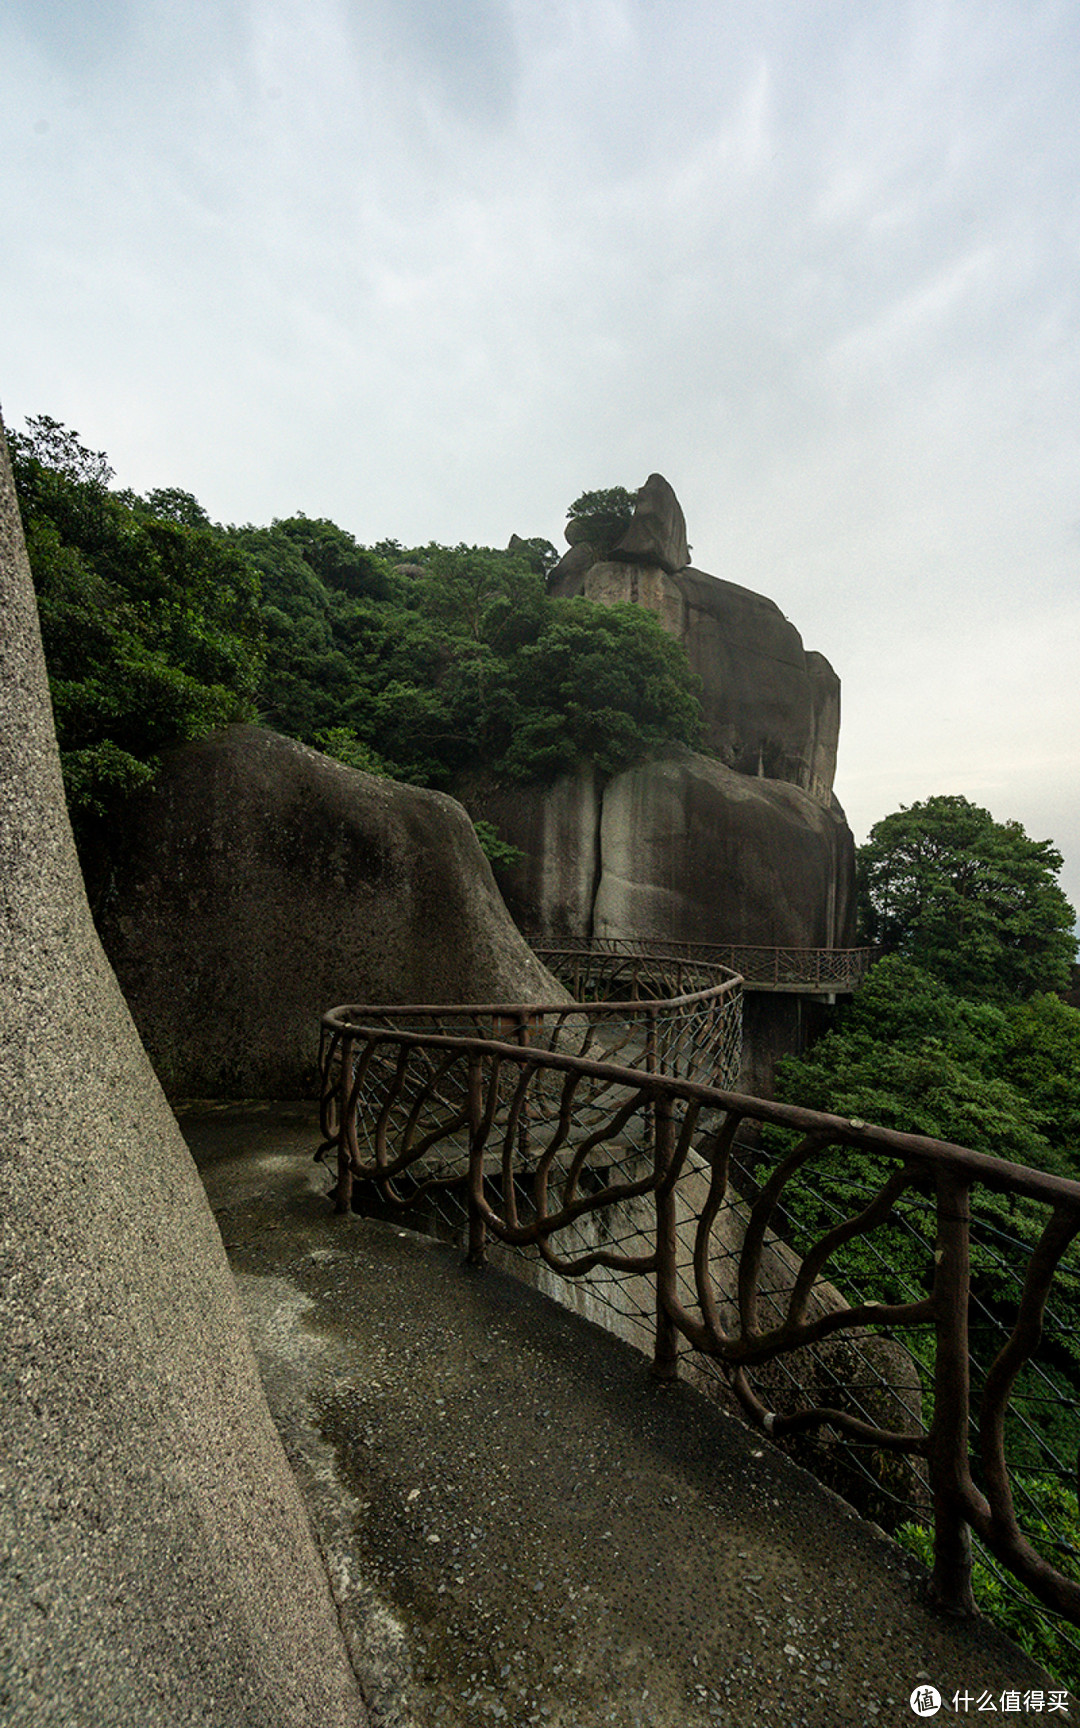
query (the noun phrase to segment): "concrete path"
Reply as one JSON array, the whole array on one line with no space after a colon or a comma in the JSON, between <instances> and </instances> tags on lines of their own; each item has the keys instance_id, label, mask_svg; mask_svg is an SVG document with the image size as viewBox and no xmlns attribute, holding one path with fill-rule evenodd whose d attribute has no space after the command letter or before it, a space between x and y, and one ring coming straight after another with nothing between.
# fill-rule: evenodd
<instances>
[{"instance_id":1,"label":"concrete path","mask_svg":"<svg viewBox=\"0 0 1080 1728\"><path fill-rule=\"evenodd\" d=\"M381 1728L608 1728L715 1728L716 1724L783 1724L787 1728L877 1728L919 1720L908 1702L914 1687L932 1683L946 1699L937 1721L977 1715L976 1698L1051 1688L1046 1675L985 1623L946 1622L924 1609L920 1571L901 1551L763 1441L686 1385L658 1386L639 1353L503 1273L466 1271L458 1250L384 1223L334 1216L327 1202L328 1173L311 1162L318 1136L309 1105L185 1112L180 1123L199 1164L243 1296L268 1396L326 1556L355 1662ZM951 1702L958 1690L973 1701L959 1716Z\"/></svg>"}]
</instances>

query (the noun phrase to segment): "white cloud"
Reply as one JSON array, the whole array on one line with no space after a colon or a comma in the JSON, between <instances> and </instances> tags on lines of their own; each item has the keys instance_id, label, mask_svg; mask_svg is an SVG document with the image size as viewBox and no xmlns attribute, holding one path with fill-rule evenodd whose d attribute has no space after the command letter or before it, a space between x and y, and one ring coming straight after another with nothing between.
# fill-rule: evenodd
<instances>
[{"instance_id":1,"label":"white cloud","mask_svg":"<svg viewBox=\"0 0 1080 1728\"><path fill-rule=\"evenodd\" d=\"M0 379L8 418L48 411L108 451L123 484L187 486L220 518L261 520L299 508L334 517L366 538L505 540L512 531L559 536L567 503L587 485L636 484L658 467L680 491L698 563L773 596L845 680L841 789L860 827L913 796L964 788L1003 815L1029 809L1077 841L1075 643L1078 496L1077 53L1073 9L1054 0L898 0L864 5L763 0L721 9L702 0L484 0L454 10L432 0L143 0L78 6L13 0L0 23L0 172L6 228L0 252Z\"/></svg>"}]
</instances>

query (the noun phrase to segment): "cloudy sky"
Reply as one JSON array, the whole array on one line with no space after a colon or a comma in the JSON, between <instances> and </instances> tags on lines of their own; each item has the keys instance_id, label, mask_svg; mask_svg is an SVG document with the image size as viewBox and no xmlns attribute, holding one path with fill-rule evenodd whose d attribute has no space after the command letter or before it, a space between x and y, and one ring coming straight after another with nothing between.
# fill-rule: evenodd
<instances>
[{"instance_id":1,"label":"cloudy sky","mask_svg":"<svg viewBox=\"0 0 1080 1728\"><path fill-rule=\"evenodd\" d=\"M838 790L859 839L882 814L937 792L961 792L1064 850L1069 897L1080 904L1080 391L1080 0L217 0L6 0L0 15L0 400L9 425L47 412L108 453L120 485L190 489L217 520L262 522L298 511L329 516L366 541L505 543L512 532L560 541L567 505L583 490L667 475L684 505L696 565L770 595L841 674L844 710Z\"/></svg>"}]
</instances>

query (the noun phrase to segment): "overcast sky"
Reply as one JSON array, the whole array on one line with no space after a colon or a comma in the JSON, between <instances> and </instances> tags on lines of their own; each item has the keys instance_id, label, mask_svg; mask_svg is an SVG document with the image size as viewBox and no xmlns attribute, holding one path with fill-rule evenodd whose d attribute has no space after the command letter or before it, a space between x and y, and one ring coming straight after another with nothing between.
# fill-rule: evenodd
<instances>
[{"instance_id":1,"label":"overcast sky","mask_svg":"<svg viewBox=\"0 0 1080 1728\"><path fill-rule=\"evenodd\" d=\"M9 425L46 412L108 454L121 485L192 490L216 520L265 522L298 511L331 517L361 538L505 544L512 532L561 541L567 505L583 490L667 475L684 505L696 565L769 595L837 669L844 689L838 792L859 839L888 811L938 792L961 792L1064 850L1069 898L1080 904L1080 397L1080 0L264 0L6 0L0 15L0 400Z\"/></svg>"}]
</instances>

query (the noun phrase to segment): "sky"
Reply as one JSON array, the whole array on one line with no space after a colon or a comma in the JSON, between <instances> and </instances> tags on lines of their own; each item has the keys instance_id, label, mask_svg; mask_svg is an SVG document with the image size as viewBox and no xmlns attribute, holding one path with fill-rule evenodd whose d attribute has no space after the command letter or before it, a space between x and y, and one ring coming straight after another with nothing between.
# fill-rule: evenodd
<instances>
[{"instance_id":1,"label":"sky","mask_svg":"<svg viewBox=\"0 0 1080 1728\"><path fill-rule=\"evenodd\" d=\"M223 523L326 515L361 539L504 545L513 532L561 543L567 507L582 491L667 476L684 506L696 566L770 596L841 677L843 711L837 791L859 840L889 811L938 793L961 793L1063 851L1065 891L1080 906L1080 0L430 0L6 0L0 14L0 401L9 426L48 413L107 453L120 486L188 489Z\"/></svg>"}]
</instances>

